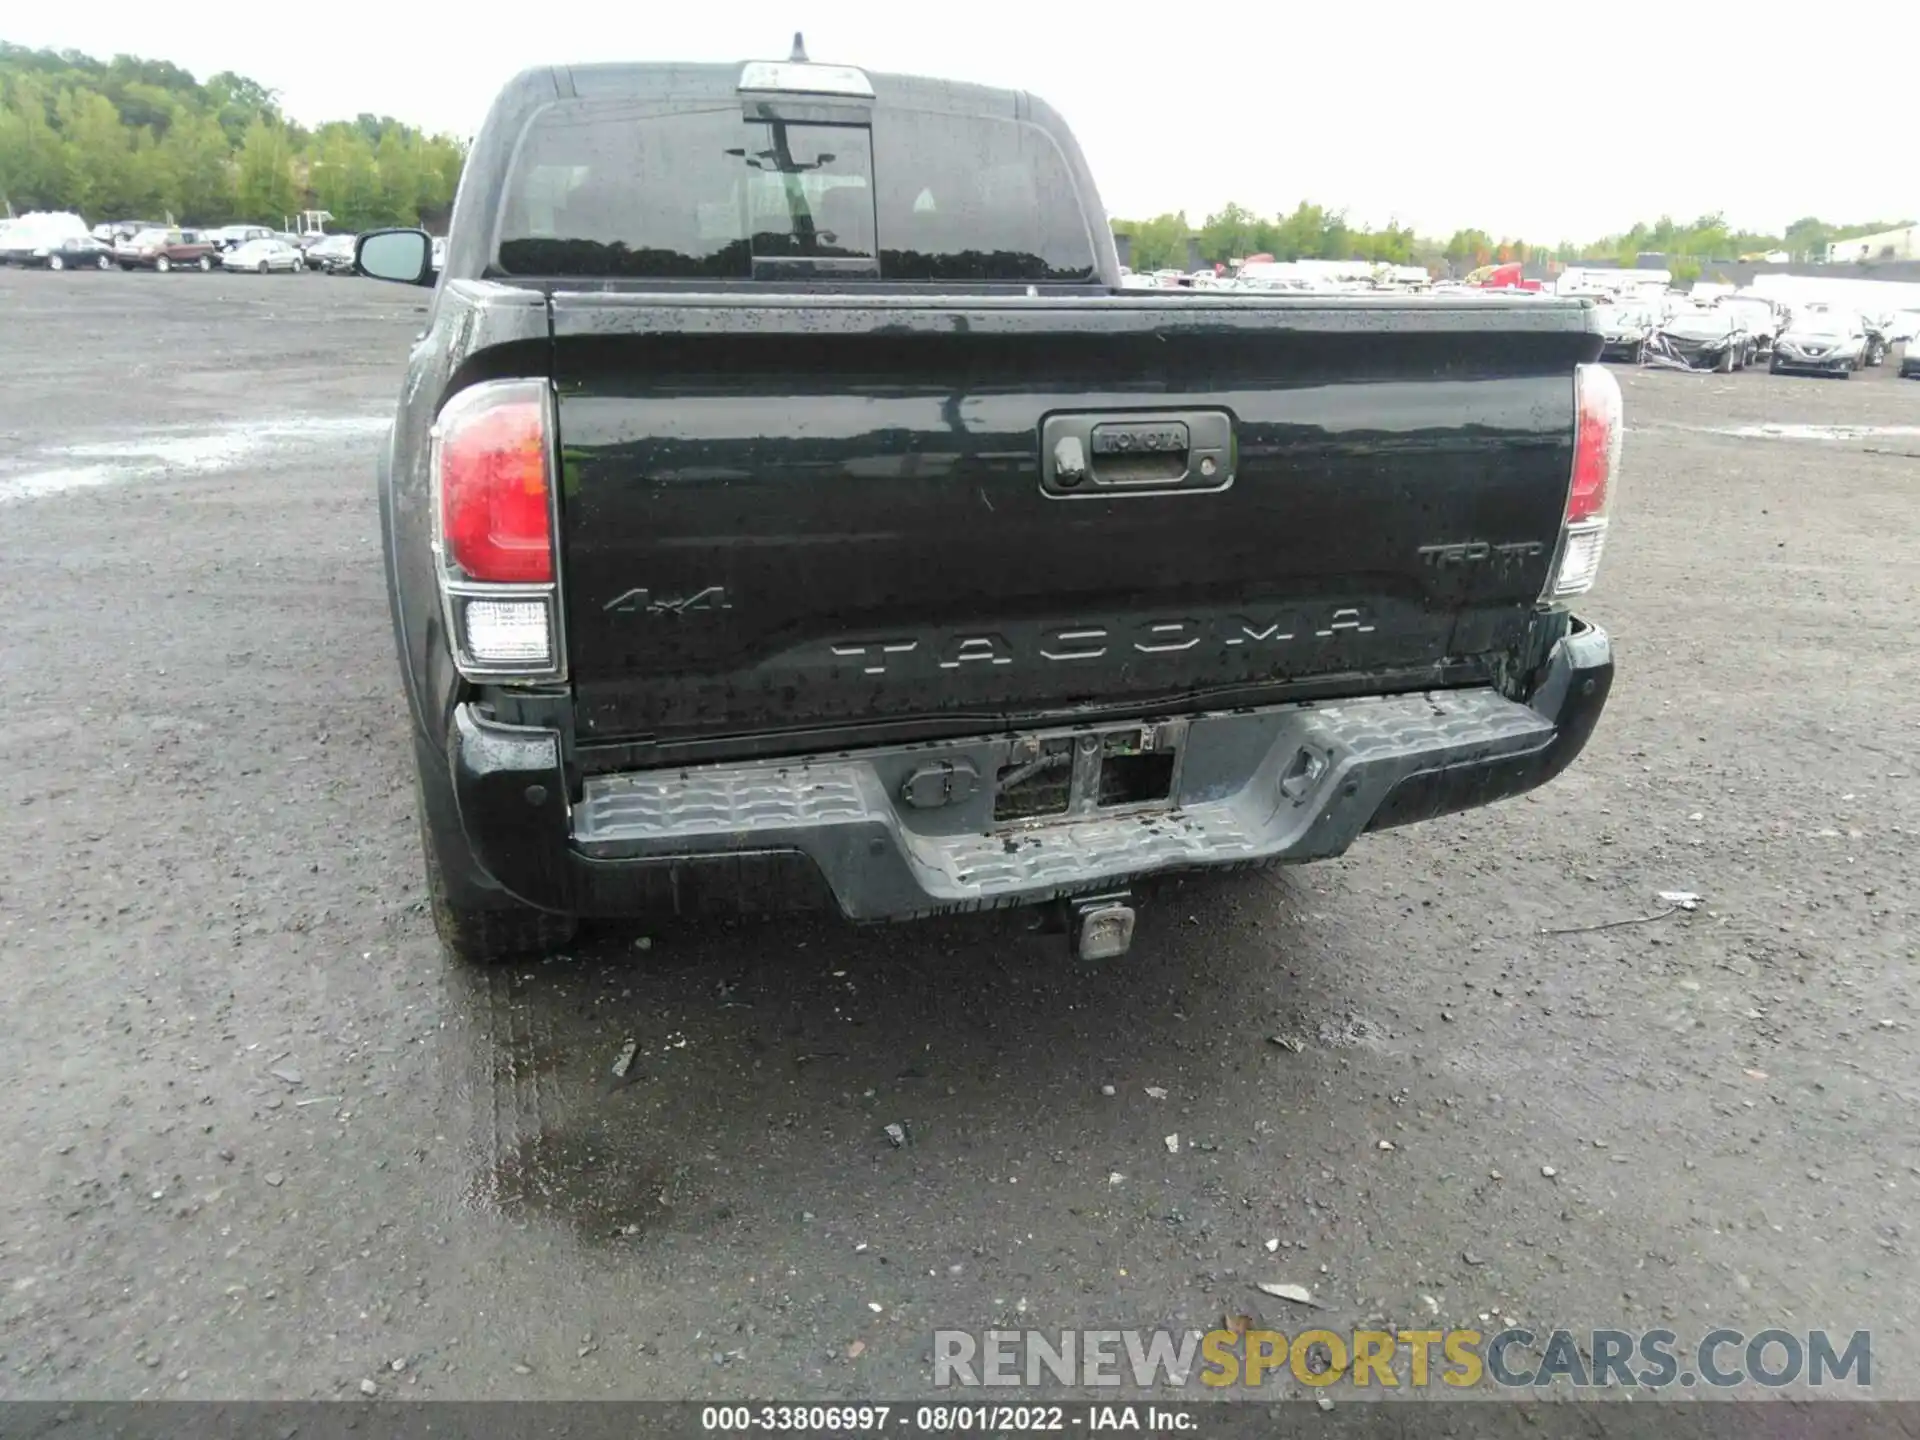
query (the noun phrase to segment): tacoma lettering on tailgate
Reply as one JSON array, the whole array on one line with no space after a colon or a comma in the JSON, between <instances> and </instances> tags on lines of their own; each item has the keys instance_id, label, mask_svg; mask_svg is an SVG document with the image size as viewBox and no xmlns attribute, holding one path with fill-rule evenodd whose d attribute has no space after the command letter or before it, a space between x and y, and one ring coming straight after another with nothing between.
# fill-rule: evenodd
<instances>
[{"instance_id":1,"label":"tacoma lettering on tailgate","mask_svg":"<svg viewBox=\"0 0 1920 1440\"><path fill-rule=\"evenodd\" d=\"M903 636L834 642L830 648L835 659L860 661L865 675L880 675L925 664L947 672L978 665L1002 666L1033 659L1054 663L1101 659L1117 650L1146 655L1186 653L1208 642L1217 647L1274 646L1305 637L1323 640L1339 635L1373 633L1376 627L1364 605L1329 607L1311 616L1299 613L1255 618L1235 614L1206 622L1184 617L1140 621L1120 633L1105 625L1071 624L1047 630L1026 655L1001 632L961 633L923 639Z\"/></svg>"}]
</instances>

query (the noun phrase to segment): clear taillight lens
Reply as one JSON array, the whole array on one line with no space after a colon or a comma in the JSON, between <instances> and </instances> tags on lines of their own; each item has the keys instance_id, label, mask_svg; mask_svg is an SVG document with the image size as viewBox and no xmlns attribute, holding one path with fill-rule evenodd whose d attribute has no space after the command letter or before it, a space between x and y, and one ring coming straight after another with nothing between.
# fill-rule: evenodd
<instances>
[{"instance_id":1,"label":"clear taillight lens","mask_svg":"<svg viewBox=\"0 0 1920 1440\"><path fill-rule=\"evenodd\" d=\"M552 629L547 604L541 600L491 600L468 598L461 602L465 648L473 658L490 665L521 663L541 668L550 661L553 651Z\"/></svg>"},{"instance_id":2,"label":"clear taillight lens","mask_svg":"<svg viewBox=\"0 0 1920 1440\"><path fill-rule=\"evenodd\" d=\"M1567 496L1557 566L1545 599L1558 600L1587 592L1594 583L1605 546L1609 509L1617 483L1624 428L1623 396L1613 374L1600 364L1583 364L1576 371L1576 431L1573 468Z\"/></svg>"}]
</instances>

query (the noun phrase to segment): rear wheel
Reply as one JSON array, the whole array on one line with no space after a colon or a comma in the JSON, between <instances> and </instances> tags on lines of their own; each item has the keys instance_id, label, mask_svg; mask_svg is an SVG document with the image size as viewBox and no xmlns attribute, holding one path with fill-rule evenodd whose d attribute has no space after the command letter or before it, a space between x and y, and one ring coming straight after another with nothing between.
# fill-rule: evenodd
<instances>
[{"instance_id":1,"label":"rear wheel","mask_svg":"<svg viewBox=\"0 0 1920 1440\"><path fill-rule=\"evenodd\" d=\"M262 275L267 275L270 271L270 267L269 263L263 260L257 266L257 272Z\"/></svg>"},{"instance_id":2,"label":"rear wheel","mask_svg":"<svg viewBox=\"0 0 1920 1440\"><path fill-rule=\"evenodd\" d=\"M198 263L199 269L203 272L209 272L213 267L211 256L202 255L199 259Z\"/></svg>"},{"instance_id":3,"label":"rear wheel","mask_svg":"<svg viewBox=\"0 0 1920 1440\"><path fill-rule=\"evenodd\" d=\"M485 890L476 883L474 862L462 835L450 783L425 744L416 740L416 800L428 902L438 938L451 956L465 964L484 965L547 953L568 945L577 931L577 917L544 911L518 903L496 890Z\"/></svg>"},{"instance_id":4,"label":"rear wheel","mask_svg":"<svg viewBox=\"0 0 1920 1440\"><path fill-rule=\"evenodd\" d=\"M59 255L55 254L48 257L48 268L53 271L62 271L66 268L64 258Z\"/></svg>"},{"instance_id":5,"label":"rear wheel","mask_svg":"<svg viewBox=\"0 0 1920 1440\"><path fill-rule=\"evenodd\" d=\"M96 265L98 269L102 271L106 271L112 268L113 263L110 257L106 254L102 254L97 257Z\"/></svg>"},{"instance_id":6,"label":"rear wheel","mask_svg":"<svg viewBox=\"0 0 1920 1440\"><path fill-rule=\"evenodd\" d=\"M171 262L167 256L163 255L156 257L154 264L155 270L160 273L167 273L172 268Z\"/></svg>"}]
</instances>

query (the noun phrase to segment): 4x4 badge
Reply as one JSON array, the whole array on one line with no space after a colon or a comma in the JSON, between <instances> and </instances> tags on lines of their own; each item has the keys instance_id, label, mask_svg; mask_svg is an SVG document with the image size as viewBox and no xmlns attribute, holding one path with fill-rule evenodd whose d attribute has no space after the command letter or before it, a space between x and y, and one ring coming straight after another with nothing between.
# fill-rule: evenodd
<instances>
[{"instance_id":1,"label":"4x4 badge","mask_svg":"<svg viewBox=\"0 0 1920 1440\"><path fill-rule=\"evenodd\" d=\"M637 588L624 593L605 605L603 611L622 614L643 613L654 615L679 615L695 611L718 611L732 609L724 587L710 586L689 596L679 598L661 597L656 599L648 589Z\"/></svg>"}]
</instances>

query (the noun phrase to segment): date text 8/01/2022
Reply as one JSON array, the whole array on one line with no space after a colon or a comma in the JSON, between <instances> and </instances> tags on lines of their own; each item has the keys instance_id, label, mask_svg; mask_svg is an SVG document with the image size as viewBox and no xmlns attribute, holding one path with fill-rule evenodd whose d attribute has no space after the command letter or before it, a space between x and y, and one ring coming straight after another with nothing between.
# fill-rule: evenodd
<instances>
[{"instance_id":1,"label":"date text 8/01/2022","mask_svg":"<svg viewBox=\"0 0 1920 1440\"><path fill-rule=\"evenodd\" d=\"M1197 1432L1200 1419L1197 1410L1121 1403L1078 1406L966 1404L908 1405L727 1405L702 1407L701 1430L720 1433L766 1431L844 1433L903 1431L911 1433L976 1433L1150 1430L1166 1433Z\"/></svg>"}]
</instances>

